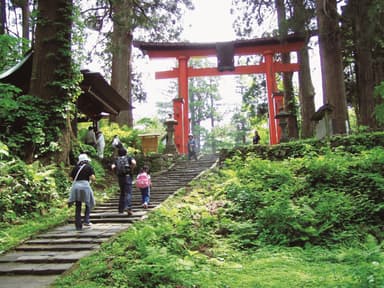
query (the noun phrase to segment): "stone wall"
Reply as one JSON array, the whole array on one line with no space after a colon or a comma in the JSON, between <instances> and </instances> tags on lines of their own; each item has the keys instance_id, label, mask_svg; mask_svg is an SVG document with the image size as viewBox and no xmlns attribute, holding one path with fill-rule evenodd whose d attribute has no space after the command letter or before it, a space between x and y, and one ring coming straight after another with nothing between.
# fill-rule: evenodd
<instances>
[{"instance_id":1,"label":"stone wall","mask_svg":"<svg viewBox=\"0 0 384 288\"><path fill-rule=\"evenodd\" d=\"M364 147L369 149L378 146L384 147L384 132L374 132L370 133L364 133L345 136L335 135L326 139L311 139L291 142L274 145L252 145L236 147L232 149L225 149L220 151L220 163L224 163L225 159L237 156L245 159L249 153L253 153L262 159L277 160L282 160L289 157L293 158L297 157L301 157L311 151L321 154L324 147L328 147L331 149L341 149L349 152L356 153L362 150Z\"/></svg>"}]
</instances>

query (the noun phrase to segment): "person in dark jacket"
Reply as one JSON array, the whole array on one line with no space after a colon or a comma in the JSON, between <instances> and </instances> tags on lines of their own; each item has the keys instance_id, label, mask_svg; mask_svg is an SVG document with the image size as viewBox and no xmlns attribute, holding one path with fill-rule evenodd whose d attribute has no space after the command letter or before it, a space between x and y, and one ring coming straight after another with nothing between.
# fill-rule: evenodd
<instances>
[{"instance_id":1,"label":"person in dark jacket","mask_svg":"<svg viewBox=\"0 0 384 288\"><path fill-rule=\"evenodd\" d=\"M196 142L194 138L193 134L189 134L188 147L188 160L194 159L197 160L196 147Z\"/></svg>"},{"instance_id":2,"label":"person in dark jacket","mask_svg":"<svg viewBox=\"0 0 384 288\"><path fill-rule=\"evenodd\" d=\"M253 138L253 144L258 144L260 140L260 137L257 130L255 130Z\"/></svg>"},{"instance_id":3,"label":"person in dark jacket","mask_svg":"<svg viewBox=\"0 0 384 288\"><path fill-rule=\"evenodd\" d=\"M72 170L70 175L73 180L73 184L71 189L68 203L71 204L75 203L76 207L75 214L75 224L76 230L82 230L83 226L89 227L91 226L90 217L90 211L95 205L95 201L93 191L90 185L90 181L95 181L96 179L93 167L90 164L91 159L84 153L79 155L77 164ZM85 203L84 221L81 217L82 203Z\"/></svg>"},{"instance_id":4,"label":"person in dark jacket","mask_svg":"<svg viewBox=\"0 0 384 288\"><path fill-rule=\"evenodd\" d=\"M135 166L136 166L136 162L134 158L128 156L125 148L121 146L118 150L118 156L115 161L111 166L112 170L116 172L120 189L118 212L122 215L126 210L128 215L129 216L133 215L131 202L132 196L132 183L133 179L132 176L132 172ZM129 172L121 174L119 170L118 163L123 157L127 157L127 163L129 163Z\"/></svg>"}]
</instances>

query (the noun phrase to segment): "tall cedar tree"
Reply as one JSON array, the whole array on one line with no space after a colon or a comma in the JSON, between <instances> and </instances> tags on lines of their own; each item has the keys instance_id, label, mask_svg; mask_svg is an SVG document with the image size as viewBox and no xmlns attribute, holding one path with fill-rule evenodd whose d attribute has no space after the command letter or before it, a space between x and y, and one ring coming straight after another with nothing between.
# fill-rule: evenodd
<instances>
[{"instance_id":1,"label":"tall cedar tree","mask_svg":"<svg viewBox=\"0 0 384 288\"><path fill-rule=\"evenodd\" d=\"M183 5L191 10L193 7L190 0L175 0L151 1L143 2L131 0L113 0L108 2L112 5L113 30L112 35L112 75L111 83L112 87L132 104L132 69L131 62L132 50L131 48L134 31L137 29L142 29L152 42L161 40L165 41L177 39L180 34L182 27L179 22L182 14L181 9ZM133 120L132 107L126 107L127 110L121 111L118 117L111 117L120 125L124 125L133 126Z\"/></svg>"},{"instance_id":2,"label":"tall cedar tree","mask_svg":"<svg viewBox=\"0 0 384 288\"><path fill-rule=\"evenodd\" d=\"M293 74L292 72L286 72L282 73L282 77L284 90L284 103L285 109L290 115L288 122L288 135L289 139L298 139L298 124L297 119L296 104L292 80ZM281 38L283 39L288 36L288 31L287 18L285 9L284 0L275 0L275 5L277 13L279 32ZM290 53L282 53L281 57L282 63L287 64L291 62Z\"/></svg>"},{"instance_id":3,"label":"tall cedar tree","mask_svg":"<svg viewBox=\"0 0 384 288\"><path fill-rule=\"evenodd\" d=\"M300 66L299 77L299 90L300 112L302 120L301 125L301 138L310 138L314 136L314 130L315 126L313 121L311 119L315 112L315 91L311 77L309 53L309 49L308 45L305 45L298 54L298 61ZM312 33L309 29L307 23L310 23L311 13L311 7L306 7L303 0L293 0L293 31L296 33L305 37L307 43L308 43Z\"/></svg>"},{"instance_id":4,"label":"tall cedar tree","mask_svg":"<svg viewBox=\"0 0 384 288\"><path fill-rule=\"evenodd\" d=\"M132 36L133 30L130 24L132 15L131 14L133 10L133 5L131 0L119 0L113 2L112 8L113 14L112 50L112 66L111 85L123 98L127 99L128 103L132 103L131 90L131 78L132 68L131 64L132 44ZM123 108L118 117L112 117L112 120L116 120L121 125L125 124L133 128L133 116L131 107L121 107Z\"/></svg>"},{"instance_id":5,"label":"tall cedar tree","mask_svg":"<svg viewBox=\"0 0 384 288\"><path fill-rule=\"evenodd\" d=\"M319 35L319 42L323 90L323 102L329 104L334 107L331 115L333 132L335 134L342 134L346 133L347 112L347 108L342 59L341 46L341 35L339 25L339 15L337 11L337 0L316 0L316 7Z\"/></svg>"},{"instance_id":6,"label":"tall cedar tree","mask_svg":"<svg viewBox=\"0 0 384 288\"><path fill-rule=\"evenodd\" d=\"M61 151L56 156L56 161L68 163L70 147L70 125L67 117L60 117L61 113L66 115L65 108L69 101L69 91L64 88L70 79L72 74L71 65L71 34L73 5L72 0L38 0L38 11L36 27L36 37L34 45L34 53L29 94L42 98L47 102L57 106L60 111L53 109L48 113L58 113L52 116L60 120L55 124L60 131L57 140L61 145ZM33 156L33 147L28 153L29 156L27 160L31 161Z\"/></svg>"},{"instance_id":7,"label":"tall cedar tree","mask_svg":"<svg viewBox=\"0 0 384 288\"><path fill-rule=\"evenodd\" d=\"M347 83L347 100L350 101L355 108L357 116L358 125L361 125L372 128L377 128L378 124L373 116L375 105L379 104L378 100L374 96L374 87L379 84L384 79L382 71L384 71L383 58L383 45L381 40L384 29L384 3L377 1L357 0L350 0L344 8L342 21L344 60L345 66L352 69L346 69L346 71L354 73L346 73Z\"/></svg>"},{"instance_id":8,"label":"tall cedar tree","mask_svg":"<svg viewBox=\"0 0 384 288\"><path fill-rule=\"evenodd\" d=\"M5 0L0 0L0 35L5 34L6 22L6 4Z\"/></svg>"}]
</instances>

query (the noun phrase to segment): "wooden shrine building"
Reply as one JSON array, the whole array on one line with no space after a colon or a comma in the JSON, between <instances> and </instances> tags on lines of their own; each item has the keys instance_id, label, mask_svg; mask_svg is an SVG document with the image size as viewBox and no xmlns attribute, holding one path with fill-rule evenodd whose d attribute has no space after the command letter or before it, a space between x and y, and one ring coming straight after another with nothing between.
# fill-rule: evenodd
<instances>
[{"instance_id":1,"label":"wooden shrine building","mask_svg":"<svg viewBox=\"0 0 384 288\"><path fill-rule=\"evenodd\" d=\"M82 93L77 100L76 106L78 111L84 115L85 115L87 121L92 121L95 128L104 113L114 115L118 115L120 111L132 109L132 107L129 102L113 89L102 76L100 73L87 70L81 70L83 77L83 79L80 85ZM28 93L32 70L33 51L29 51L26 55L20 62L1 74L0 75L0 82L11 84L21 89L24 94ZM77 121L77 116L75 121Z\"/></svg>"}]
</instances>

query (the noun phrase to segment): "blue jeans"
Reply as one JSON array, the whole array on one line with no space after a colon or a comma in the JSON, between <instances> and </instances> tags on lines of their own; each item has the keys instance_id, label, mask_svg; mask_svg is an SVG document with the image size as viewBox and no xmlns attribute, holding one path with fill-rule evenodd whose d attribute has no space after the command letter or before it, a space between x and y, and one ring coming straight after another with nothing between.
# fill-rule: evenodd
<instances>
[{"instance_id":1,"label":"blue jeans","mask_svg":"<svg viewBox=\"0 0 384 288\"><path fill-rule=\"evenodd\" d=\"M145 188L140 188L141 193L142 197L142 204L146 203L149 204L150 200L150 188L149 186Z\"/></svg>"},{"instance_id":2,"label":"blue jeans","mask_svg":"<svg viewBox=\"0 0 384 288\"><path fill-rule=\"evenodd\" d=\"M118 209L119 213L123 213L127 208L129 211L132 207L131 201L132 199L132 180L131 176L127 175L125 176L118 176L118 179L120 190L119 204Z\"/></svg>"},{"instance_id":3,"label":"blue jeans","mask_svg":"<svg viewBox=\"0 0 384 288\"><path fill-rule=\"evenodd\" d=\"M81 230L82 228L82 223L83 223L81 215L82 206L82 202L80 201L76 201L75 220L75 225L77 230ZM90 209L88 205L85 205L84 222L85 223L90 223Z\"/></svg>"}]
</instances>

